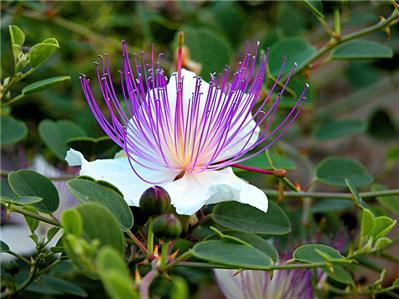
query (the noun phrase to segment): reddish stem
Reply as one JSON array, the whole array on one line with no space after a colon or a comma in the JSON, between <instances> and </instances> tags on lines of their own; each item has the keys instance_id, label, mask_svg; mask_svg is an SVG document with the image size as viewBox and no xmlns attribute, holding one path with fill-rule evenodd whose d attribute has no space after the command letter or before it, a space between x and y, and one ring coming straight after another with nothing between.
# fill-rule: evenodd
<instances>
[{"instance_id":1,"label":"reddish stem","mask_svg":"<svg viewBox=\"0 0 399 299\"><path fill-rule=\"evenodd\" d=\"M255 167L247 166L239 164L233 164L230 166L237 168L245 170L252 172L262 173L263 174L269 175L273 175L281 177L285 176L287 173L287 171L283 169L269 170L264 169Z\"/></svg>"}]
</instances>

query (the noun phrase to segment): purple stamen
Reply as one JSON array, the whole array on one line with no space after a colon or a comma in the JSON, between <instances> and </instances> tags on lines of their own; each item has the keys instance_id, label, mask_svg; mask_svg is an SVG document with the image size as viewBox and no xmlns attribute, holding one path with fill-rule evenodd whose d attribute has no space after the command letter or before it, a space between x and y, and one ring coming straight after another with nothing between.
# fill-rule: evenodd
<instances>
[{"instance_id":1,"label":"purple stamen","mask_svg":"<svg viewBox=\"0 0 399 299\"><path fill-rule=\"evenodd\" d=\"M122 91L122 97L120 101L114 88L107 55L101 56L96 64L96 76L108 113L103 113L91 90L89 80L84 76L80 77L82 88L90 109L105 133L123 149L135 174L147 183L164 183L161 181L147 178L141 173L141 168L162 172L188 173L199 172L209 169L215 170L236 164L252 157L270 147L290 128L304 106L304 95L308 86L304 90L284 119L271 130L281 97L286 89L295 71L295 65L291 70L280 91L268 109L264 109L271 100L286 65L285 59L267 95L258 104L255 109L267 72L267 66L270 50L260 54L259 63L257 67L258 45L253 56L248 49L243 59L238 65L237 71L233 72L227 68L220 74L211 76L209 84L202 81L200 77L192 76L182 69L182 40L180 36L178 54L177 73L173 74L169 83L160 64L163 55L156 57L154 46L151 50L150 63L146 62L144 53L134 56L131 64L126 43L122 41L122 69L118 75Z\"/></svg>"}]
</instances>

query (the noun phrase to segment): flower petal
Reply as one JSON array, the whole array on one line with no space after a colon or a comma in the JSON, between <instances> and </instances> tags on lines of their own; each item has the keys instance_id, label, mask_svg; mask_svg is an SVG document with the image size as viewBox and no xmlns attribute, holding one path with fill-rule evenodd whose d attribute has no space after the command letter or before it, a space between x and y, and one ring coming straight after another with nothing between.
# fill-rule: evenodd
<instances>
[{"instance_id":1,"label":"flower petal","mask_svg":"<svg viewBox=\"0 0 399 299\"><path fill-rule=\"evenodd\" d=\"M243 203L248 204L266 212L268 207L267 196L259 189L236 176L230 167L217 171L210 170L199 173L193 173L185 175L180 179L163 186L169 193L171 197L172 203L175 207L178 214L191 215L197 211L205 204L213 204L225 201L237 201Z\"/></svg>"},{"instance_id":2,"label":"flower petal","mask_svg":"<svg viewBox=\"0 0 399 299\"><path fill-rule=\"evenodd\" d=\"M152 185L145 182L138 177L132 169L126 157L111 159L101 159L90 162L86 160L82 154L76 150L70 149L67 153L65 160L67 161L70 166L81 166L80 175L89 176L97 180L104 180L116 186L123 194L126 201L129 205L138 206L140 197L144 191ZM148 178L156 180L173 180L176 174L169 172L159 172L151 171L138 165L134 165L135 169Z\"/></svg>"}]
</instances>

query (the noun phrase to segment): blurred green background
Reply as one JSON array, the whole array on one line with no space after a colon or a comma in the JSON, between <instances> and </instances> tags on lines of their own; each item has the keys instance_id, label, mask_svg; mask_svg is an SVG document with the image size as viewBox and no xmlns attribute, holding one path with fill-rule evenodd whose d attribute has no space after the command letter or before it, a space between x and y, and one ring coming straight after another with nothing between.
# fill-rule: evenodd
<instances>
[{"instance_id":1,"label":"blurred green background","mask_svg":"<svg viewBox=\"0 0 399 299\"><path fill-rule=\"evenodd\" d=\"M183 30L192 61L200 66L203 78L209 78L209 73L221 71L227 65L235 66L244 52L247 41L254 46L259 40L263 49L271 47L270 72L274 75L284 55L288 58L288 64L304 62L329 40L328 34L312 11L302 2L225 1L221 2L203 1L188 2L178 1L119 2L113 1L9 1L1 3L1 72L2 80L13 73L13 60L8 28L10 24L18 25L26 34L25 49L49 37L57 38L61 48L40 68L13 88L13 97L28 83L55 76L71 75L71 81L28 97L12 106L12 115L28 124L29 130L27 137L19 145L3 148L2 157L14 157L17 165L6 165L10 169L26 167L15 156L23 143L24 152L31 156L39 152L55 164L66 166L40 141L37 126L44 119L70 119L93 137L103 135L85 101L78 78L81 72L95 79L94 62L99 54L109 53L114 78L121 66L121 41L126 39L131 53L143 51L149 53L153 43L157 51L165 54L163 65L168 73L173 71L177 31ZM360 59L356 57L336 59L328 53L306 70L296 75L290 86L295 94L301 91L306 81L310 83L309 98L304 110L295 125L273 150L278 152L281 147L292 159L293 163L280 166L289 170L296 169L288 175L305 186L309 183L314 164L328 156L335 155L351 157L363 162L378 181L392 188L398 188L399 154L399 26L392 26L390 32L378 31L366 36L366 40L375 41L392 50L394 56L389 59ZM391 1L322 1L313 1L318 10L322 12L327 23L333 26L334 10L340 9L343 35L378 23L381 16L389 16L393 9ZM183 274L194 284L210 276L187 272ZM281 104L283 115L293 103L292 94L286 94ZM245 174L246 178L265 186L264 176ZM98 95L98 89L93 80L93 87ZM335 222L337 230L341 223Z\"/></svg>"}]
</instances>

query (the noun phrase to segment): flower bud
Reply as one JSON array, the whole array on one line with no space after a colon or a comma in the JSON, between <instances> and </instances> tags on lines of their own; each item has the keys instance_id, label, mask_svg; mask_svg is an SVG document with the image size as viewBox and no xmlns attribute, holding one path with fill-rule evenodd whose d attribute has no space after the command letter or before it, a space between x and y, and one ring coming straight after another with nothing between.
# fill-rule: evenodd
<instances>
[{"instance_id":1,"label":"flower bud","mask_svg":"<svg viewBox=\"0 0 399 299\"><path fill-rule=\"evenodd\" d=\"M141 210L145 215L152 216L160 215L168 211L171 202L170 197L166 190L159 186L155 186L145 190L140 199L139 205Z\"/></svg>"},{"instance_id":2,"label":"flower bud","mask_svg":"<svg viewBox=\"0 0 399 299\"><path fill-rule=\"evenodd\" d=\"M159 216L154 220L153 225L153 231L155 236L163 240L171 240L176 238L179 237L182 231L182 227L179 219L173 214L167 214Z\"/></svg>"}]
</instances>

